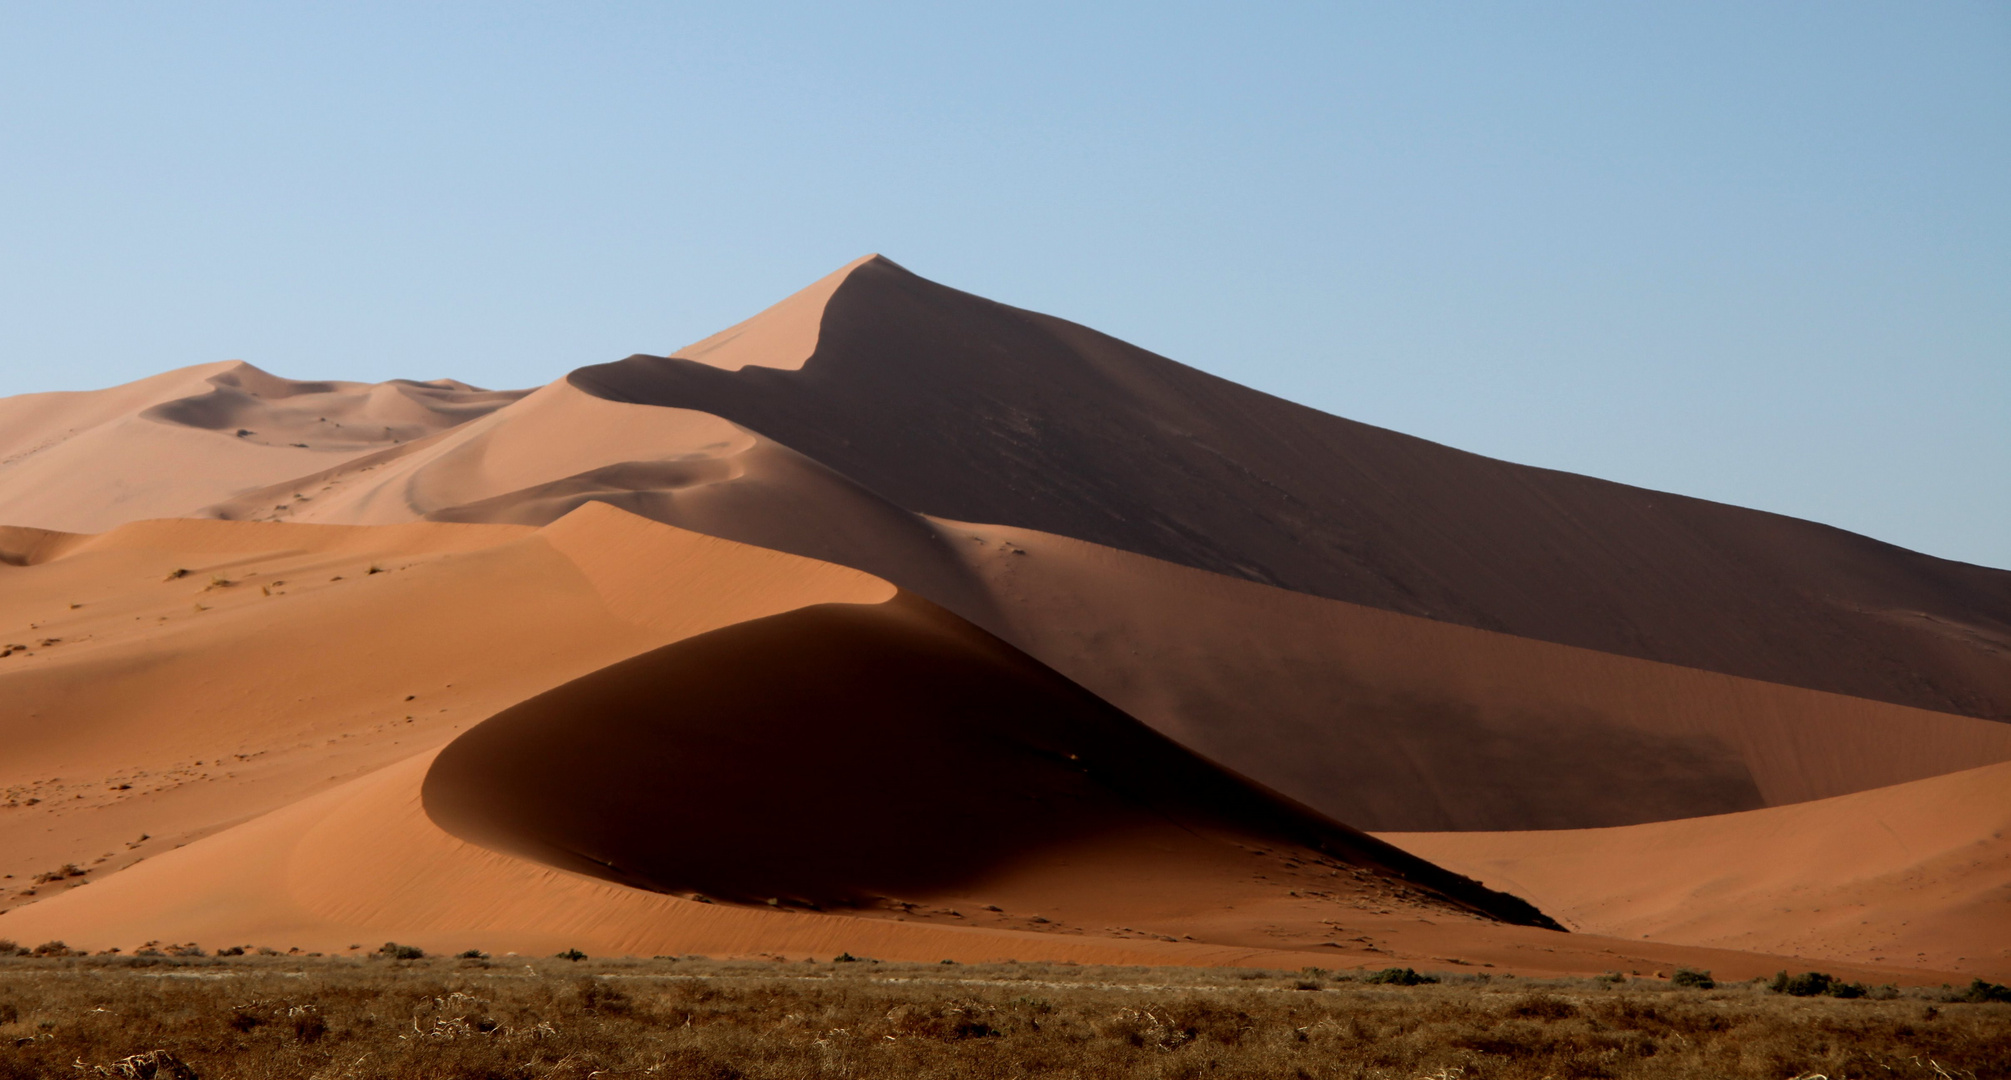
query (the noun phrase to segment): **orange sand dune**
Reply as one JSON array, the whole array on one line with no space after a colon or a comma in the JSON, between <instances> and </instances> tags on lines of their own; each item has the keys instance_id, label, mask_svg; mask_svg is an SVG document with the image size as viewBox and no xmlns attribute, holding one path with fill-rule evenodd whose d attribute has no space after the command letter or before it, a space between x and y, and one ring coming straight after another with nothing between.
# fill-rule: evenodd
<instances>
[{"instance_id":1,"label":"orange sand dune","mask_svg":"<svg viewBox=\"0 0 2011 1080\"><path fill-rule=\"evenodd\" d=\"M433 439L342 465L306 485L307 501L264 492L216 509L216 514L282 520L389 522L431 519L542 524L596 500L679 526L864 569L945 605L1189 746L1341 820L1376 829L1484 829L1600 826L1717 813L1842 794L2011 758L2011 726L1514 637L1282 590L1036 531L938 521L911 514L792 451L701 412L602 401L561 382Z\"/></svg>"},{"instance_id":2,"label":"orange sand dune","mask_svg":"<svg viewBox=\"0 0 2011 1080\"><path fill-rule=\"evenodd\" d=\"M453 381L381 383L299 382L281 379L239 361L188 367L108 390L24 395L0 399L0 523L81 532L97 532L131 520L184 515L246 489L278 483L342 460L451 427L515 399L519 393L482 391Z\"/></svg>"},{"instance_id":3,"label":"orange sand dune","mask_svg":"<svg viewBox=\"0 0 2011 1080\"><path fill-rule=\"evenodd\" d=\"M941 522L988 592L999 619L988 628L1082 685L1200 753L1350 824L1377 830L1568 828L1687 817L1811 800L2011 759L2011 725L1804 689L1555 644L1294 593L1031 530Z\"/></svg>"},{"instance_id":4,"label":"orange sand dune","mask_svg":"<svg viewBox=\"0 0 2011 1080\"><path fill-rule=\"evenodd\" d=\"M342 464L319 474L239 496L203 511L223 519L368 524L429 520L547 524L590 502L604 503L683 528L850 566L888 577L965 612L984 613L987 600L932 525L785 447L705 413L603 401L560 381L468 424L426 440Z\"/></svg>"},{"instance_id":5,"label":"orange sand dune","mask_svg":"<svg viewBox=\"0 0 2011 1080\"><path fill-rule=\"evenodd\" d=\"M451 666L477 652L496 670L539 667L535 656L594 624L565 610L597 599L601 617L626 629L597 643L671 641L565 683L481 724L398 725L352 757L371 771L337 786L300 776L281 806L105 878L0 914L0 936L100 948L163 939L335 949L390 938L437 949L815 955L846 951L895 959L1073 959L1079 961L1354 966L1475 964L1528 972L1666 969L1686 962L1733 975L1774 971L1780 958L1635 943L1500 924L1465 906L1527 911L1259 791L1193 757L967 623L855 572L670 529L603 507L588 507L541 531L428 525L364 528L201 522L158 523L82 543L7 573L35 575L128 553L200 552L264 561L276 550L338 559L378 553L398 538L427 556L366 577L350 602L415 613L482 586L507 598L480 611L498 628L415 626L391 651ZM251 719L290 715L297 703L262 702L226 682L208 687L237 703L231 714L156 716L212 740L255 740ZM213 783L212 813L273 801L285 777L266 777L264 791ZM305 597L240 596L237 617L273 634L288 621L258 608ZM114 740L72 726L46 740L45 763L72 736L82 759ZM107 812L89 805L6 810L35 825ZM1941 979L1940 973L1866 964L1849 970L1866 978ZM289 675L283 655L251 657L254 684ZM374 725L363 696L341 704L367 737ZM540 592L552 594L514 623L505 612ZM352 640L322 609L306 622ZM488 559L463 578L447 566Z\"/></svg>"},{"instance_id":6,"label":"orange sand dune","mask_svg":"<svg viewBox=\"0 0 2011 1080\"><path fill-rule=\"evenodd\" d=\"M1826 961L1916 964L2004 979L2011 974L2011 762L1809 803L1720 816L1608 829L1507 833L1387 833L1385 838L1435 861L1532 899L1581 930L1631 939L1790 954Z\"/></svg>"},{"instance_id":7,"label":"orange sand dune","mask_svg":"<svg viewBox=\"0 0 2011 1080\"><path fill-rule=\"evenodd\" d=\"M861 573L655 525L605 507L591 507L547 528L422 524L374 528L175 521L137 523L91 539L12 530L0 539L16 557L0 567L0 645L23 645L0 662L0 872L12 876L0 905L22 901L31 876L71 862L107 871L440 743L474 721L564 681L675 639L812 601L885 599L893 589Z\"/></svg>"},{"instance_id":8,"label":"orange sand dune","mask_svg":"<svg viewBox=\"0 0 2011 1080\"><path fill-rule=\"evenodd\" d=\"M1033 921L1036 910L1001 903L1002 912L917 909L873 917L701 901L627 887L470 844L438 828L422 808L421 785L434 756L429 751L129 869L104 883L0 915L0 936L29 941L59 939L91 950L151 941L261 944L335 953L392 939L442 953L471 949L541 955L576 947L595 955L834 956L841 952L890 960L1042 960L1134 964L1458 968L1534 974L1668 971L1680 965L1711 969L1724 978L1758 977L1794 963L1781 957L1569 934L1462 918L1427 918L1401 908L1347 908L1244 874L1219 876L1195 891L1151 890L1151 905L1092 933ZM1954 973L1886 965L1838 965L1832 969L1851 978L1911 983L1948 981ZM1272 852L1252 852L1250 861L1277 870Z\"/></svg>"},{"instance_id":9,"label":"orange sand dune","mask_svg":"<svg viewBox=\"0 0 2011 1080\"><path fill-rule=\"evenodd\" d=\"M864 259L733 330L731 363L648 355L574 371L572 385L608 400L705 411L784 444L910 510L956 520L1002 523L1095 542L1288 589L1543 640L1943 711L2011 720L2011 573L1939 560L1809 522L1488 459L1315 411L1205 374L1072 323L1001 305L924 280L881 258ZM813 352L802 356L807 310L822 306Z\"/></svg>"}]
</instances>

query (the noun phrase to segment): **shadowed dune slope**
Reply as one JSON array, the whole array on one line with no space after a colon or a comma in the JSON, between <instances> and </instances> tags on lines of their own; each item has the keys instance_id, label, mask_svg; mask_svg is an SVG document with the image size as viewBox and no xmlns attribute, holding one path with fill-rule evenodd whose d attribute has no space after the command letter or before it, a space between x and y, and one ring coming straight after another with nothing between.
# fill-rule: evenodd
<instances>
[{"instance_id":1,"label":"shadowed dune slope","mask_svg":"<svg viewBox=\"0 0 2011 1080\"><path fill-rule=\"evenodd\" d=\"M23 395L0 399L0 524L93 533L138 519L179 516L238 493L326 468L331 463L430 435L509 403L522 393L485 391L449 380L386 383L302 382L275 377L249 364L234 361L184 368L107 390Z\"/></svg>"},{"instance_id":2,"label":"shadowed dune slope","mask_svg":"<svg viewBox=\"0 0 2011 1080\"><path fill-rule=\"evenodd\" d=\"M1928 557L1810 522L1493 460L1332 416L1216 378L1074 324L953 291L877 257L855 264L826 301L813 354L765 365L739 355L731 368L673 357L638 356L573 372L572 384L605 399L704 411L776 440L911 510L954 520L997 522L1070 536L1289 589L1512 634L1772 681L1995 719L2011 718L2011 573ZM781 306L793 326L803 316L795 299Z\"/></svg>"},{"instance_id":3,"label":"shadowed dune slope","mask_svg":"<svg viewBox=\"0 0 2011 1080\"><path fill-rule=\"evenodd\" d=\"M1385 834L1390 841L1494 885L1531 898L1581 931L1633 939L1778 953L1857 963L1908 963L1979 974L1995 979L2011 978L2011 762L1799 805L1613 829L1496 833Z\"/></svg>"},{"instance_id":4,"label":"shadowed dune slope","mask_svg":"<svg viewBox=\"0 0 2011 1080\"><path fill-rule=\"evenodd\" d=\"M1424 896L1519 924L1549 921L1515 898L1492 893L1263 791L1182 749L996 639L928 602L907 596L887 604L810 607L708 633L584 677L489 719L445 747L424 785L428 813L447 830L476 843L653 890L822 907L868 908L886 899L960 895L1061 848L1107 847L1163 853L1151 876L1168 889L1210 862L1193 849L1245 841L1298 845L1401 880ZM1075 887L1094 890L1097 862L1090 860Z\"/></svg>"},{"instance_id":5,"label":"shadowed dune slope","mask_svg":"<svg viewBox=\"0 0 2011 1080\"><path fill-rule=\"evenodd\" d=\"M993 632L1182 744L1344 822L1371 830L1583 828L1708 815L1823 798L2011 759L2011 725L1565 646L1299 594L1032 530L942 522L1000 613Z\"/></svg>"}]
</instances>

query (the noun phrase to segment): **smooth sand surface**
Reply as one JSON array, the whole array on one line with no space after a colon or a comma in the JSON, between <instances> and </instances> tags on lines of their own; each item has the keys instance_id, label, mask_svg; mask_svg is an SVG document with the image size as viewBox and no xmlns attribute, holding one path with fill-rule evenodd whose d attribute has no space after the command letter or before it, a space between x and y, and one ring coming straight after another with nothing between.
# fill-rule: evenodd
<instances>
[{"instance_id":1,"label":"smooth sand surface","mask_svg":"<svg viewBox=\"0 0 2011 1080\"><path fill-rule=\"evenodd\" d=\"M1776 682L1984 717L2011 720L2011 573L1940 560L1809 522L1493 460L1319 412L1217 378L1071 323L996 303L927 281L882 258L855 263L826 301L814 354L798 368L792 351L776 366L730 370L678 358L641 356L573 372L574 386L612 400L704 411L775 440L910 510L955 520L999 523L1082 539L1301 592L1528 637ZM800 322L799 298L777 320Z\"/></svg>"},{"instance_id":2,"label":"smooth sand surface","mask_svg":"<svg viewBox=\"0 0 2011 1080\"><path fill-rule=\"evenodd\" d=\"M1000 636L1183 744L1345 822L1376 830L1559 828L1627 824L1812 800L2011 759L2011 725L1775 684L1512 636L1281 590L1033 530L939 522L991 596Z\"/></svg>"},{"instance_id":3,"label":"smooth sand surface","mask_svg":"<svg viewBox=\"0 0 2011 1080\"><path fill-rule=\"evenodd\" d=\"M1919 964L2003 979L2011 977L2011 762L1809 803L1726 815L1609 829L1495 833L1388 833L1383 837L1428 858L1534 900L1579 930L1624 938L1798 955L1830 961Z\"/></svg>"},{"instance_id":4,"label":"smooth sand surface","mask_svg":"<svg viewBox=\"0 0 2011 1080\"><path fill-rule=\"evenodd\" d=\"M13 557L0 566L0 645L23 645L0 662L0 874L0 906L34 898L32 877L70 862L103 873L442 742L470 724L557 684L678 638L814 601L886 599L892 588L858 572L672 529L605 507L591 507L547 528L420 524L366 528L179 521L135 523L91 539L13 530L1 537Z\"/></svg>"},{"instance_id":5,"label":"smooth sand surface","mask_svg":"<svg viewBox=\"0 0 2011 1080\"><path fill-rule=\"evenodd\" d=\"M484 391L449 381L370 384L284 380L237 361L181 369L108 390L24 395L0 399L0 524L95 533L129 521L183 515L247 489L279 483L343 460L430 435L516 400L518 393Z\"/></svg>"}]
</instances>

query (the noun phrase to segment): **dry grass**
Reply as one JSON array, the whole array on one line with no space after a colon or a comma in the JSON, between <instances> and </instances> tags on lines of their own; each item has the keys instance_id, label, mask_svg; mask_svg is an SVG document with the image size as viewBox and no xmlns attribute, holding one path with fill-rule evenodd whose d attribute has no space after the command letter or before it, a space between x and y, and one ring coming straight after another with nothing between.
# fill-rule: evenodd
<instances>
[{"instance_id":1,"label":"dry grass","mask_svg":"<svg viewBox=\"0 0 2011 1080\"><path fill-rule=\"evenodd\" d=\"M652 1076L685 1078L936 1077L1364 1077L1480 1080L1529 1077L1976 1078L2011 1077L2011 1004L1956 1002L1952 993L1912 991L1885 1000L1787 997L1752 983L1688 990L1650 981L1544 980L1448 975L1428 985L1369 984L1355 974L1065 966L582 960L244 957L49 957L0 959L0 1080L50 1076L475 1078Z\"/></svg>"}]
</instances>

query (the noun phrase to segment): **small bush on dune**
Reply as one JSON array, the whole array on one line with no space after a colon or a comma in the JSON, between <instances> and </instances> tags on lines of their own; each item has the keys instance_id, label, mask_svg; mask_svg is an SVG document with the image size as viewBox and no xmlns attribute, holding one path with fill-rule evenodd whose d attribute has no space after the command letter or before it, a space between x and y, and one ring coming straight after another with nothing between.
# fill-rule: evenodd
<instances>
[{"instance_id":1,"label":"small bush on dune","mask_svg":"<svg viewBox=\"0 0 2011 1080\"><path fill-rule=\"evenodd\" d=\"M1711 972L1679 967L1670 978L1673 986L1700 989L1712 989L1717 986Z\"/></svg>"},{"instance_id":2,"label":"small bush on dune","mask_svg":"<svg viewBox=\"0 0 2011 1080\"><path fill-rule=\"evenodd\" d=\"M415 960L424 958L426 954L421 948L415 946L403 945L393 942L386 942L377 952L393 960Z\"/></svg>"}]
</instances>

